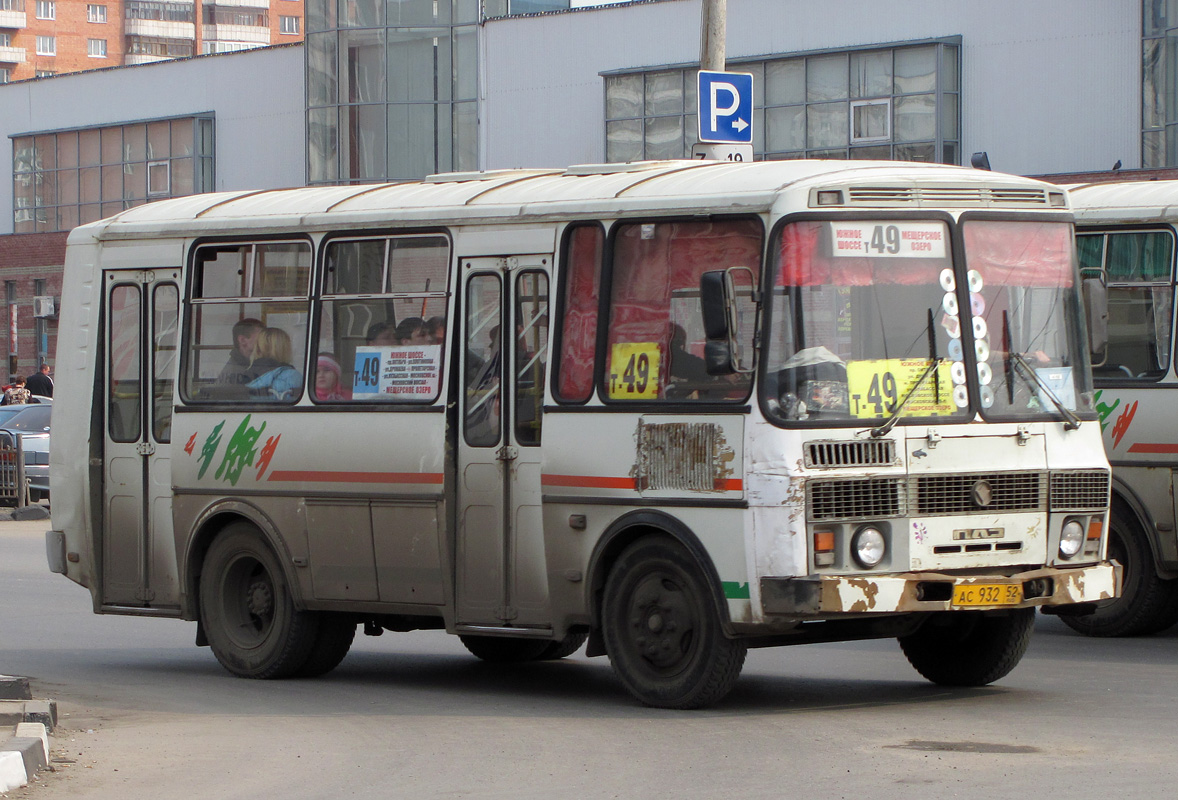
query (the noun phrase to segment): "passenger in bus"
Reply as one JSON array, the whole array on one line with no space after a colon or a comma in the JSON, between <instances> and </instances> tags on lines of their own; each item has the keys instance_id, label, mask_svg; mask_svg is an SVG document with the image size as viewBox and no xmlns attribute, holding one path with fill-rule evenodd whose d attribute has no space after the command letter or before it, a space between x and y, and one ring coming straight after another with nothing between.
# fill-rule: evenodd
<instances>
[{"instance_id":1,"label":"passenger in bus","mask_svg":"<svg viewBox=\"0 0 1178 800\"><path fill-rule=\"evenodd\" d=\"M345 401L351 399L351 392L346 388L342 379L341 367L331 354L320 354L317 360L315 379L315 396L318 401L324 402Z\"/></svg>"},{"instance_id":2,"label":"passenger in bus","mask_svg":"<svg viewBox=\"0 0 1178 800\"><path fill-rule=\"evenodd\" d=\"M691 384L707 383L713 379L707 373L704 359L691 353L687 349L687 335L683 327L677 324L672 324L668 357L669 361L668 373L670 381Z\"/></svg>"},{"instance_id":3,"label":"passenger in bus","mask_svg":"<svg viewBox=\"0 0 1178 800\"><path fill-rule=\"evenodd\" d=\"M419 317L413 317L402 320L396 327L395 334L398 344L404 346L432 344L425 321Z\"/></svg>"},{"instance_id":4,"label":"passenger in bus","mask_svg":"<svg viewBox=\"0 0 1178 800\"><path fill-rule=\"evenodd\" d=\"M232 328L233 348L225 365L217 378L217 384L236 385L249 383L258 374L251 370L255 347L259 334L265 327L261 321L251 318L244 318L234 324Z\"/></svg>"},{"instance_id":5,"label":"passenger in bus","mask_svg":"<svg viewBox=\"0 0 1178 800\"><path fill-rule=\"evenodd\" d=\"M426 326L430 340L430 343L438 345L444 344L445 336L445 319L441 316L433 316L426 322Z\"/></svg>"},{"instance_id":6,"label":"passenger in bus","mask_svg":"<svg viewBox=\"0 0 1178 800\"><path fill-rule=\"evenodd\" d=\"M366 339L366 344L370 346L390 346L400 344L397 340L395 328L388 322L379 322L372 325L368 328Z\"/></svg>"},{"instance_id":7,"label":"passenger in bus","mask_svg":"<svg viewBox=\"0 0 1178 800\"><path fill-rule=\"evenodd\" d=\"M255 345L253 371L259 376L247 384L253 399L288 401L295 396L302 382L302 376L291 364L292 349L289 335L280 328L267 327L260 332Z\"/></svg>"}]
</instances>

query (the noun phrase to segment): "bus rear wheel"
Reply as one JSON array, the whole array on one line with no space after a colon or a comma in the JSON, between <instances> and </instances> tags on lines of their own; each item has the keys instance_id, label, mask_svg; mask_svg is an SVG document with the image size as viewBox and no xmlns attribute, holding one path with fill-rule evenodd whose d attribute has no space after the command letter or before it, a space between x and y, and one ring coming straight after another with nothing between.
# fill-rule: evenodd
<instances>
[{"instance_id":1,"label":"bus rear wheel","mask_svg":"<svg viewBox=\"0 0 1178 800\"><path fill-rule=\"evenodd\" d=\"M226 528L213 542L206 554L200 579L200 614L209 644L218 661L230 672L241 677L264 679L290 677L306 665L314 649L319 631L319 617L312 613L298 611L295 607L279 561L257 530L247 523L236 523Z\"/></svg>"},{"instance_id":2,"label":"bus rear wheel","mask_svg":"<svg viewBox=\"0 0 1178 800\"><path fill-rule=\"evenodd\" d=\"M656 707L682 709L706 707L722 699L733 688L742 668L747 650L745 642L727 638L709 588L694 559L673 540L652 537L635 542L622 553L607 576L601 617L605 644L612 666L627 690L643 703Z\"/></svg>"},{"instance_id":3,"label":"bus rear wheel","mask_svg":"<svg viewBox=\"0 0 1178 800\"><path fill-rule=\"evenodd\" d=\"M1123 568L1121 597L1099 603L1094 613L1082 616L1060 616L1062 621L1076 631L1092 637L1125 637L1159 632L1178 621L1178 581L1162 579L1158 576L1152 551L1139 524L1123 509L1114 506L1109 525L1108 558L1119 562Z\"/></svg>"},{"instance_id":4,"label":"bus rear wheel","mask_svg":"<svg viewBox=\"0 0 1178 800\"><path fill-rule=\"evenodd\" d=\"M987 685L1007 675L1019 662L1027 649L1034 624L1035 611L1032 607L1001 614L978 612L946 612L933 616L913 634L899 638L901 649L913 667L923 676L934 683L947 686L972 687Z\"/></svg>"}]
</instances>

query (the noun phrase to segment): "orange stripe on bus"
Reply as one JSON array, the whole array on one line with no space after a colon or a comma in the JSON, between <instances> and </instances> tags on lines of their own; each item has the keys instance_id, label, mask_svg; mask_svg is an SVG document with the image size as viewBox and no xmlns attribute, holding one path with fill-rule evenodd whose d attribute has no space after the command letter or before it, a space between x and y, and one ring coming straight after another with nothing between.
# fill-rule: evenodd
<instances>
[{"instance_id":1,"label":"orange stripe on bus","mask_svg":"<svg viewBox=\"0 0 1178 800\"><path fill-rule=\"evenodd\" d=\"M411 484L442 484L444 480L443 473L396 473L374 472L310 471L278 470L270 474L268 481L348 483Z\"/></svg>"},{"instance_id":2,"label":"orange stripe on bus","mask_svg":"<svg viewBox=\"0 0 1178 800\"><path fill-rule=\"evenodd\" d=\"M1135 443L1129 447L1129 452L1134 453L1173 454L1178 453L1178 444Z\"/></svg>"},{"instance_id":3,"label":"orange stripe on bus","mask_svg":"<svg viewBox=\"0 0 1178 800\"><path fill-rule=\"evenodd\" d=\"M542 485L572 487L595 488L637 489L633 478L602 477L596 476L560 475L544 474L541 480Z\"/></svg>"}]
</instances>

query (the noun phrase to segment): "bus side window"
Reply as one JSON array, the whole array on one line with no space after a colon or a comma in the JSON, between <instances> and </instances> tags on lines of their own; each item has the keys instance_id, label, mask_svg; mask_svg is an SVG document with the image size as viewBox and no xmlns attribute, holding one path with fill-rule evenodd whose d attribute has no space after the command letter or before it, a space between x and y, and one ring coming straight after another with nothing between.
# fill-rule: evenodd
<instances>
[{"instance_id":1,"label":"bus side window","mask_svg":"<svg viewBox=\"0 0 1178 800\"><path fill-rule=\"evenodd\" d=\"M592 396L596 356L596 347L602 255L604 246L604 233L600 225L592 224L572 227L565 236L563 283L561 308L559 356L554 366L556 372L555 393L558 399L565 402L585 402Z\"/></svg>"}]
</instances>

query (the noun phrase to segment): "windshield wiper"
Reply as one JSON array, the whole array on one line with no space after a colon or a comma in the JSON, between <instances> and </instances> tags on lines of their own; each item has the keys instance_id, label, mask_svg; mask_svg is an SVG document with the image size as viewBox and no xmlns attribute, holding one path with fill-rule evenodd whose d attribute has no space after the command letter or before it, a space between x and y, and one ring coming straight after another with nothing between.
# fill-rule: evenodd
<instances>
[{"instance_id":1,"label":"windshield wiper","mask_svg":"<svg viewBox=\"0 0 1178 800\"><path fill-rule=\"evenodd\" d=\"M873 438L877 438L886 435L897 423L905 407L915 395L917 391L942 362L942 358L930 361L929 365L905 395L903 399L892 414L884 424L872 429L870 433Z\"/></svg>"},{"instance_id":2,"label":"windshield wiper","mask_svg":"<svg viewBox=\"0 0 1178 800\"><path fill-rule=\"evenodd\" d=\"M1052 403L1066 419L1064 426L1065 430L1076 430L1080 425L1080 418L1068 408L1057 396L1051 387L1045 383L1042 379L1018 352L1009 352L1008 357L1023 373Z\"/></svg>"},{"instance_id":3,"label":"windshield wiper","mask_svg":"<svg viewBox=\"0 0 1178 800\"><path fill-rule=\"evenodd\" d=\"M886 435L897 423L903 410L908 403L928 377L940 364L942 360L938 357L936 344L933 309L929 308L928 313L926 330L928 335L929 351L929 365L905 395L903 399L885 423L871 430L871 437L876 438ZM934 384L934 400L938 405L940 402L940 388L939 381Z\"/></svg>"}]
</instances>

